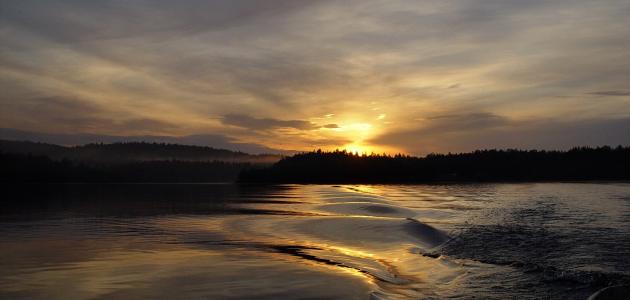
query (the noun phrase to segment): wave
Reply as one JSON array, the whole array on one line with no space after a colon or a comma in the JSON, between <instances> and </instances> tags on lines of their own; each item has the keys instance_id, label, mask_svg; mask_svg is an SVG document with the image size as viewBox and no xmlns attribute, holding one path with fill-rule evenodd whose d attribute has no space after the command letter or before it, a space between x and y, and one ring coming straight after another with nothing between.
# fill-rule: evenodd
<instances>
[{"instance_id":1,"label":"wave","mask_svg":"<svg viewBox=\"0 0 630 300\"><path fill-rule=\"evenodd\" d=\"M630 285L620 285L618 286L610 286L602 289L598 291L589 297L588 300L608 300L623 299L627 299L630 294Z\"/></svg>"},{"instance_id":2,"label":"wave","mask_svg":"<svg viewBox=\"0 0 630 300\"><path fill-rule=\"evenodd\" d=\"M600 289L612 286L625 286L630 284L630 274L616 271L610 271L602 269L589 269L585 266L581 268L573 261L565 256L570 256L571 247L587 247L583 245L565 242L571 238L567 233L560 233L540 227L511 224L509 225L481 225L471 226L438 246L427 251L420 249L415 249L416 253L426 257L456 261L470 261L490 265L506 267L518 271L521 282L512 282L528 289L536 288L543 290L542 294L555 295L559 289L571 290L578 295L588 295ZM596 299L613 299L611 298L592 298Z\"/></svg>"}]
</instances>

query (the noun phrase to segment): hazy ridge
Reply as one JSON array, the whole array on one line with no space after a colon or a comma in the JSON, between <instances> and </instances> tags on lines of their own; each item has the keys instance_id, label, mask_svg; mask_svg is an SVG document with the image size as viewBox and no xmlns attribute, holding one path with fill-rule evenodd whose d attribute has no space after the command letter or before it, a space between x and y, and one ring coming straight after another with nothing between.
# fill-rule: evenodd
<instances>
[{"instance_id":1,"label":"hazy ridge","mask_svg":"<svg viewBox=\"0 0 630 300\"><path fill-rule=\"evenodd\" d=\"M241 170L270 164L281 158L277 155L265 154L256 155L216 148L197 146L157 143L136 142L104 144L90 144L79 146L64 146L24 141L12 141L0 140L0 162L3 167L0 171L0 182L234 182Z\"/></svg>"},{"instance_id":2,"label":"hazy ridge","mask_svg":"<svg viewBox=\"0 0 630 300\"><path fill-rule=\"evenodd\" d=\"M92 162L122 163L126 162L176 160L183 161L213 161L236 162L271 163L278 161L282 156L271 154L259 154L255 155L242 152L201 146L160 143L137 142L117 143L94 143L78 146L64 146L26 141L16 141L0 140L0 151L7 153L28 154L39 156L46 156L55 160L66 159L75 161Z\"/></svg>"}]
</instances>

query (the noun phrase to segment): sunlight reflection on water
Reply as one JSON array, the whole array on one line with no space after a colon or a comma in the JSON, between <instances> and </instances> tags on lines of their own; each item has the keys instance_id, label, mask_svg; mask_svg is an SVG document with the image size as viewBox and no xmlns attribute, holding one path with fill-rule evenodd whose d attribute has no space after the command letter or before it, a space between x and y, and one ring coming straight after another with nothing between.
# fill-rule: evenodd
<instances>
[{"instance_id":1,"label":"sunlight reflection on water","mask_svg":"<svg viewBox=\"0 0 630 300\"><path fill-rule=\"evenodd\" d=\"M431 186L413 185L290 185L268 186L206 185L70 185L17 189L0 214L0 297L13 299L162 298L211 298L215 299L250 298L332 298L345 299L470 298L541 297L557 299L586 297L603 286L629 283L630 231L630 184L488 184Z\"/></svg>"}]
</instances>

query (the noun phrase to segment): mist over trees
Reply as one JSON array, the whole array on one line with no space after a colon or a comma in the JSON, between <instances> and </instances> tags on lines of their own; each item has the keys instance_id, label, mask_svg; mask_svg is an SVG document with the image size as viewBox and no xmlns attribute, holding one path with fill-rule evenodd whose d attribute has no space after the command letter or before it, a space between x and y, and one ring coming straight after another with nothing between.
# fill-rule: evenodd
<instances>
[{"instance_id":1,"label":"mist over trees","mask_svg":"<svg viewBox=\"0 0 630 300\"><path fill-rule=\"evenodd\" d=\"M480 150L468 153L431 154L424 157L417 157L405 155L365 154L361 155L345 151L313 151L282 158L271 155L254 155L215 148L169 144L141 143L88 144L83 146L67 147L41 143L0 141L0 182L226 182L257 183L396 183L562 181L597 180L630 180L630 147L578 147L567 151L509 150ZM272 165L271 159L280 160Z\"/></svg>"},{"instance_id":2,"label":"mist over trees","mask_svg":"<svg viewBox=\"0 0 630 300\"><path fill-rule=\"evenodd\" d=\"M23 141L16 141L0 140L0 151L7 153L18 153L45 156L55 160L65 159L90 163L95 162L118 163L140 161L159 161L168 160L191 161L211 161L265 163L272 163L278 161L282 156L270 154L262 154L254 155L242 152L214 148L210 147L175 144L138 142L116 143L93 143L84 145L67 147L52 144Z\"/></svg>"},{"instance_id":3,"label":"mist over trees","mask_svg":"<svg viewBox=\"0 0 630 300\"><path fill-rule=\"evenodd\" d=\"M53 160L45 156L35 156L26 154L9 154L1 153L0 158L0 182L39 182L44 183L83 182L233 182L242 169L251 167L250 163L211 161L179 161L175 160L167 161L142 161L112 164L108 163L89 164L66 159L60 160Z\"/></svg>"},{"instance_id":4,"label":"mist over trees","mask_svg":"<svg viewBox=\"0 0 630 300\"><path fill-rule=\"evenodd\" d=\"M133 142L129 143L93 144L70 147L41 143L0 140L0 182L234 182L242 169L258 165L265 165L277 161L280 157L276 155L252 155L246 153L208 147L169 144Z\"/></svg>"}]
</instances>

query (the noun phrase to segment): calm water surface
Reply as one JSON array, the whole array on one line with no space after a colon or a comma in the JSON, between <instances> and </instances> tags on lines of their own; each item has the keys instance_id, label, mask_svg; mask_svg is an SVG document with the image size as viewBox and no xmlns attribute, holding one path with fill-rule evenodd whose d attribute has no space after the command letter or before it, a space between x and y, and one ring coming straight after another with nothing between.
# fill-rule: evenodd
<instances>
[{"instance_id":1,"label":"calm water surface","mask_svg":"<svg viewBox=\"0 0 630 300\"><path fill-rule=\"evenodd\" d=\"M3 187L13 195L4 199L0 213L0 299L312 299L330 298L345 299L584 299L605 286L630 284L630 184L546 184L433 185L299 185L261 186L212 185L66 185Z\"/></svg>"}]
</instances>

